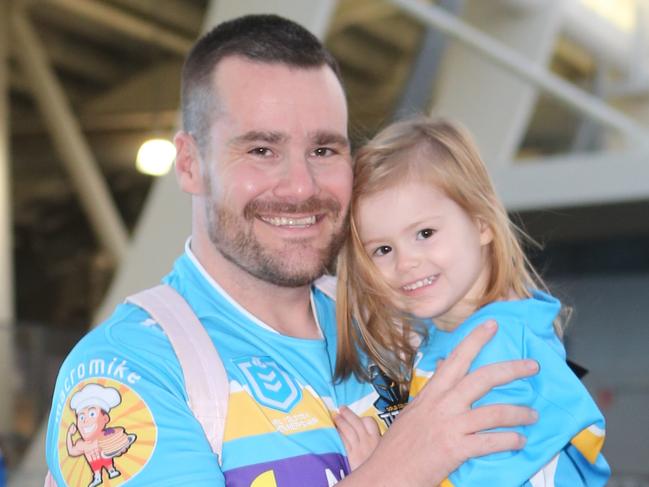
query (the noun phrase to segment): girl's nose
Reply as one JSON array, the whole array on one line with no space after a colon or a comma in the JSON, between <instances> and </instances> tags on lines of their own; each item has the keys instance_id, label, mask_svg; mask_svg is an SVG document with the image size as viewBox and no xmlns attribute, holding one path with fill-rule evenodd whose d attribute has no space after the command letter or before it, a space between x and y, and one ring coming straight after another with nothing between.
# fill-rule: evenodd
<instances>
[{"instance_id":1,"label":"girl's nose","mask_svg":"<svg viewBox=\"0 0 649 487\"><path fill-rule=\"evenodd\" d=\"M405 252L401 251L403 252L398 253L397 264L397 272L406 272L415 268L420 265L420 258L416 253L412 252Z\"/></svg>"}]
</instances>

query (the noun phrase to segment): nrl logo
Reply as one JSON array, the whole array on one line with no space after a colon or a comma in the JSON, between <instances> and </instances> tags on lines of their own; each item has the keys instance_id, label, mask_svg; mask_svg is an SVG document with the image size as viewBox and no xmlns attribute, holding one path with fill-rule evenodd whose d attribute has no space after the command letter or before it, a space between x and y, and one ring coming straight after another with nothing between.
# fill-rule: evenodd
<instances>
[{"instance_id":1,"label":"nrl logo","mask_svg":"<svg viewBox=\"0 0 649 487\"><path fill-rule=\"evenodd\" d=\"M289 412L301 399L302 395L300 387L296 382L282 367L269 357L249 357L233 360L241 371L256 401L261 405L285 412Z\"/></svg>"}]
</instances>

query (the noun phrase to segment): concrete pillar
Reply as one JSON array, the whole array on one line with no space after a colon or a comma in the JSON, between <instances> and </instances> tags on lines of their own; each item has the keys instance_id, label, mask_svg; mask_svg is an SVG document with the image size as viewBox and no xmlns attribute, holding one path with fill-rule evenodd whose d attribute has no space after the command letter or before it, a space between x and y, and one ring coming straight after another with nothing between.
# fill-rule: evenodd
<instances>
[{"instance_id":1,"label":"concrete pillar","mask_svg":"<svg viewBox=\"0 0 649 487\"><path fill-rule=\"evenodd\" d=\"M537 97L537 89L512 75L475 52L455 42L451 42L443 61L436 87L434 113L460 120L474 135L485 160L490 166L505 164L513 159L524 135ZM541 66L548 64L552 54L556 37L561 26L562 14L561 2L557 0L547 0L541 8L513 9L506 4L473 0L466 2L463 18L467 23L479 26L480 30L516 50L530 60Z\"/></svg>"},{"instance_id":2,"label":"concrete pillar","mask_svg":"<svg viewBox=\"0 0 649 487\"><path fill-rule=\"evenodd\" d=\"M9 145L10 136L9 123L9 36L8 32L9 0L0 0L0 378L0 434L6 434L10 432L12 427L13 407L12 399L14 395L12 390L13 384L13 356L14 300L13 254L11 188Z\"/></svg>"}]
</instances>

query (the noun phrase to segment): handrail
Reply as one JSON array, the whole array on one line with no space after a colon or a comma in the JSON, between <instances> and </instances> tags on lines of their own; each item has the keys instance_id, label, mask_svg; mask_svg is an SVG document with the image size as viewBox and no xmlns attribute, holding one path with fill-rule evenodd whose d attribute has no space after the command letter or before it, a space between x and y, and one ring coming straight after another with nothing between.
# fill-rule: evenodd
<instances>
[{"instance_id":1,"label":"handrail","mask_svg":"<svg viewBox=\"0 0 649 487\"><path fill-rule=\"evenodd\" d=\"M641 126L618 110L614 109L600 99L582 90L542 67L530 61L510 47L462 21L435 5L424 4L417 0L390 0L394 5L428 25L438 29L454 38L469 48L483 54L494 63L524 81L542 89L576 111L594 120L627 136L632 143L645 147L649 144L649 131Z\"/></svg>"}]
</instances>

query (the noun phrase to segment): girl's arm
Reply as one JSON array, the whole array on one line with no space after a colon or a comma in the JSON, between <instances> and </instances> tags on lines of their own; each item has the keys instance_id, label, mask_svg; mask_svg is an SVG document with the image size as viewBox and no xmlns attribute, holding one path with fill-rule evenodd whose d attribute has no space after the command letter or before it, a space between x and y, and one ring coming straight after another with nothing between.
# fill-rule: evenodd
<instances>
[{"instance_id":1,"label":"girl's arm","mask_svg":"<svg viewBox=\"0 0 649 487\"><path fill-rule=\"evenodd\" d=\"M473 403L495 387L537 373L538 367L535 361L521 360L488 365L467 375L471 363L496 330L495 322L477 327L449 356L415 399L401 411L397 419L383 437L370 457L355 471L338 485L342 487L367 486L375 487L401 485L429 487L438 484L467 459L492 453L520 449L525 443L525 438L514 432L482 432L495 428L530 424L536 421L536 414L528 408L504 405L494 405L471 409Z\"/></svg>"}]
</instances>

